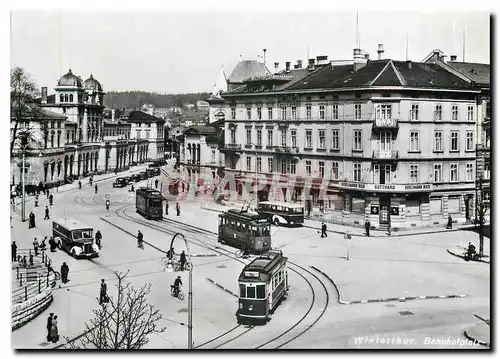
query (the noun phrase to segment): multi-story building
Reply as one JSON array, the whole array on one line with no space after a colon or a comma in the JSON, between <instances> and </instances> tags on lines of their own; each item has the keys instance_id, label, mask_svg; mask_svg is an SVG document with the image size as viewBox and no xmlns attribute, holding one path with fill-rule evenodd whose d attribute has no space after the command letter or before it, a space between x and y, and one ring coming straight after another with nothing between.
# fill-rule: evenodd
<instances>
[{"instance_id":1,"label":"multi-story building","mask_svg":"<svg viewBox=\"0 0 500 359\"><path fill-rule=\"evenodd\" d=\"M164 126L165 120L148 114L141 111L131 111L127 116L127 121L131 123L131 134L130 138L137 140L137 162L143 162L147 160L160 160L164 159Z\"/></svg>"},{"instance_id":2,"label":"multi-story building","mask_svg":"<svg viewBox=\"0 0 500 359\"><path fill-rule=\"evenodd\" d=\"M374 227L403 227L444 224L449 213L458 223L470 218L473 208L475 165L475 151L476 97L480 91L466 81L436 64L382 59L383 49L379 46L379 59L372 61L361 49L355 49L352 63L328 62L326 56L310 59L306 74L295 77L287 74L261 76L245 80L243 85L225 93L225 173L235 175L239 194L246 185L250 192L257 188L259 200L274 199L304 203L307 208L318 206L328 208L339 222L361 225L368 219Z\"/></svg>"}]
</instances>

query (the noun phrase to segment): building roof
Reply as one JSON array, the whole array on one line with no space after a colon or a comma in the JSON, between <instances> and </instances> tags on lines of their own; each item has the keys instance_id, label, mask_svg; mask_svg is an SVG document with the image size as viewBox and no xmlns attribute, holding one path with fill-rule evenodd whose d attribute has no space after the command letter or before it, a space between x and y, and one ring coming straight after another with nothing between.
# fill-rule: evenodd
<instances>
[{"instance_id":1,"label":"building roof","mask_svg":"<svg viewBox=\"0 0 500 359\"><path fill-rule=\"evenodd\" d=\"M449 62L445 63L455 69L473 81L478 84L485 85L490 85L490 80L491 68L490 64L477 63L461 62Z\"/></svg>"},{"instance_id":2,"label":"building roof","mask_svg":"<svg viewBox=\"0 0 500 359\"><path fill-rule=\"evenodd\" d=\"M131 111L128 115L128 121L136 123L141 122L160 122L164 124L165 120L148 114L144 112L133 110L135 111Z\"/></svg>"},{"instance_id":3,"label":"building roof","mask_svg":"<svg viewBox=\"0 0 500 359\"><path fill-rule=\"evenodd\" d=\"M87 90L102 92L103 90L101 85L100 82L93 78L93 77L92 73L89 78L83 82L83 87Z\"/></svg>"},{"instance_id":4,"label":"building roof","mask_svg":"<svg viewBox=\"0 0 500 359\"><path fill-rule=\"evenodd\" d=\"M243 83L243 81L251 77L258 77L267 75L271 74L267 68L264 64L255 60L244 60L240 62L233 70L231 74L228 79L228 83Z\"/></svg>"},{"instance_id":5,"label":"building roof","mask_svg":"<svg viewBox=\"0 0 500 359\"><path fill-rule=\"evenodd\" d=\"M208 125L206 126L202 126L196 125L190 127L184 131L184 134L191 134L208 135L212 135L216 134L216 128L213 127Z\"/></svg>"},{"instance_id":6,"label":"building roof","mask_svg":"<svg viewBox=\"0 0 500 359\"><path fill-rule=\"evenodd\" d=\"M38 119L43 120L63 120L67 119L67 116L48 110L37 105L28 105L24 110L22 117L26 119Z\"/></svg>"},{"instance_id":7,"label":"building roof","mask_svg":"<svg viewBox=\"0 0 500 359\"><path fill-rule=\"evenodd\" d=\"M58 86L68 86L81 87L82 85L81 78L77 76L72 73L71 69L69 69L68 73L64 75L60 78L58 82Z\"/></svg>"}]
</instances>

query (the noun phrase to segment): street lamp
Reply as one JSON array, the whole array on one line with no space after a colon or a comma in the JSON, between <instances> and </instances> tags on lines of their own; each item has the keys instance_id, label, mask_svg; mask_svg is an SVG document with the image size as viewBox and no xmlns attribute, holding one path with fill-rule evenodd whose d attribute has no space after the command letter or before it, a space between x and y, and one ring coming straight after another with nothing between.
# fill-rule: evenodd
<instances>
[{"instance_id":1,"label":"street lamp","mask_svg":"<svg viewBox=\"0 0 500 359\"><path fill-rule=\"evenodd\" d=\"M173 272L174 270L173 259L172 261L173 245L175 240L177 236L181 236L185 243L190 265L189 268L189 282L188 305L188 349L192 350L193 348L192 332L193 328L192 321L192 314L193 308L192 301L193 297L192 292L192 277L193 265L187 241L182 233L176 233L173 237L170 246L170 256L168 260L167 267L167 271Z\"/></svg>"}]
</instances>

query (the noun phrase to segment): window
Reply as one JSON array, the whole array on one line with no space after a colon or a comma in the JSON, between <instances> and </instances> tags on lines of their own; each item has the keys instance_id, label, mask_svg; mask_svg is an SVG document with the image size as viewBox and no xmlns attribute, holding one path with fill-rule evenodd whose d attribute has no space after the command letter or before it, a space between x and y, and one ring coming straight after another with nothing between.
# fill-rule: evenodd
<instances>
[{"instance_id":1,"label":"window","mask_svg":"<svg viewBox=\"0 0 500 359\"><path fill-rule=\"evenodd\" d=\"M321 120L325 119L325 106L326 105L322 104L320 105L319 106L319 117Z\"/></svg>"},{"instance_id":2,"label":"window","mask_svg":"<svg viewBox=\"0 0 500 359\"><path fill-rule=\"evenodd\" d=\"M251 108L249 107L248 106L246 110L247 112L247 119L250 120L251 118Z\"/></svg>"},{"instance_id":3,"label":"window","mask_svg":"<svg viewBox=\"0 0 500 359\"><path fill-rule=\"evenodd\" d=\"M458 121L458 106L456 105L452 105L452 118L451 116L452 121Z\"/></svg>"},{"instance_id":4,"label":"window","mask_svg":"<svg viewBox=\"0 0 500 359\"><path fill-rule=\"evenodd\" d=\"M257 164L257 172L262 172L262 159L259 155L257 158L256 166Z\"/></svg>"},{"instance_id":5,"label":"window","mask_svg":"<svg viewBox=\"0 0 500 359\"><path fill-rule=\"evenodd\" d=\"M68 94L65 94L64 97L64 102L69 102L69 98Z\"/></svg>"},{"instance_id":6,"label":"window","mask_svg":"<svg viewBox=\"0 0 500 359\"><path fill-rule=\"evenodd\" d=\"M355 104L354 119L359 120L361 120L361 104Z\"/></svg>"},{"instance_id":7,"label":"window","mask_svg":"<svg viewBox=\"0 0 500 359\"><path fill-rule=\"evenodd\" d=\"M274 171L273 158L268 158L268 170L271 174Z\"/></svg>"},{"instance_id":8,"label":"window","mask_svg":"<svg viewBox=\"0 0 500 359\"><path fill-rule=\"evenodd\" d=\"M257 109L257 114L258 120L261 120L262 118L262 109L263 108L259 107Z\"/></svg>"},{"instance_id":9,"label":"window","mask_svg":"<svg viewBox=\"0 0 500 359\"><path fill-rule=\"evenodd\" d=\"M306 160L305 162L306 170L306 174L307 176L311 176L311 160Z\"/></svg>"},{"instance_id":10,"label":"window","mask_svg":"<svg viewBox=\"0 0 500 359\"><path fill-rule=\"evenodd\" d=\"M253 299L257 298L256 297L256 288L254 287L248 286L246 287L247 291L247 295L246 298Z\"/></svg>"},{"instance_id":11,"label":"window","mask_svg":"<svg viewBox=\"0 0 500 359\"><path fill-rule=\"evenodd\" d=\"M437 183L441 183L442 181L442 165L440 164L434 164L434 182Z\"/></svg>"},{"instance_id":12,"label":"window","mask_svg":"<svg viewBox=\"0 0 500 359\"><path fill-rule=\"evenodd\" d=\"M211 155L212 159L212 162L215 163L216 161L216 151L214 148L212 151L212 157Z\"/></svg>"},{"instance_id":13,"label":"window","mask_svg":"<svg viewBox=\"0 0 500 359\"><path fill-rule=\"evenodd\" d=\"M57 138L57 147L60 147L60 139L61 135L60 131L58 131Z\"/></svg>"},{"instance_id":14,"label":"window","mask_svg":"<svg viewBox=\"0 0 500 359\"><path fill-rule=\"evenodd\" d=\"M391 182L391 165L387 165L386 163L385 168L385 177L384 175L385 184L390 184Z\"/></svg>"},{"instance_id":15,"label":"window","mask_svg":"<svg viewBox=\"0 0 500 359\"><path fill-rule=\"evenodd\" d=\"M64 96L62 93L60 96L60 101L61 103L64 102Z\"/></svg>"},{"instance_id":16,"label":"window","mask_svg":"<svg viewBox=\"0 0 500 359\"><path fill-rule=\"evenodd\" d=\"M332 116L333 120L338 120L339 116L338 107L338 105L336 104L332 106Z\"/></svg>"},{"instance_id":17,"label":"window","mask_svg":"<svg viewBox=\"0 0 500 359\"><path fill-rule=\"evenodd\" d=\"M350 203L350 211L354 213L364 213L365 211L365 200L362 198L360 198L352 197Z\"/></svg>"},{"instance_id":18,"label":"window","mask_svg":"<svg viewBox=\"0 0 500 359\"><path fill-rule=\"evenodd\" d=\"M466 166L466 180L469 181L473 181L474 177L473 176L473 163L467 163Z\"/></svg>"},{"instance_id":19,"label":"window","mask_svg":"<svg viewBox=\"0 0 500 359\"><path fill-rule=\"evenodd\" d=\"M281 161L281 172L282 174L286 174L287 166L287 161L284 159L279 160L277 161Z\"/></svg>"},{"instance_id":20,"label":"window","mask_svg":"<svg viewBox=\"0 0 500 359\"><path fill-rule=\"evenodd\" d=\"M410 120L414 121L418 121L419 109L419 108L418 104L413 104L411 107L411 109Z\"/></svg>"},{"instance_id":21,"label":"window","mask_svg":"<svg viewBox=\"0 0 500 359\"><path fill-rule=\"evenodd\" d=\"M73 102L73 94L70 94L69 97L69 102Z\"/></svg>"},{"instance_id":22,"label":"window","mask_svg":"<svg viewBox=\"0 0 500 359\"><path fill-rule=\"evenodd\" d=\"M353 181L356 182L360 182L361 180L361 163L354 163L353 166Z\"/></svg>"},{"instance_id":23,"label":"window","mask_svg":"<svg viewBox=\"0 0 500 359\"><path fill-rule=\"evenodd\" d=\"M262 131L261 129L257 129L257 146L262 146Z\"/></svg>"},{"instance_id":24,"label":"window","mask_svg":"<svg viewBox=\"0 0 500 359\"><path fill-rule=\"evenodd\" d=\"M250 129L246 129L246 143L247 145L251 145L252 140L251 136L252 134L252 130Z\"/></svg>"},{"instance_id":25,"label":"window","mask_svg":"<svg viewBox=\"0 0 500 359\"><path fill-rule=\"evenodd\" d=\"M306 119L310 120L312 117L311 108L311 104L307 104L306 107Z\"/></svg>"},{"instance_id":26,"label":"window","mask_svg":"<svg viewBox=\"0 0 500 359\"><path fill-rule=\"evenodd\" d=\"M442 144L443 138L443 132L441 131L435 131L434 134L434 151L437 152L442 152L443 150L443 142Z\"/></svg>"},{"instance_id":27,"label":"window","mask_svg":"<svg viewBox=\"0 0 500 359\"><path fill-rule=\"evenodd\" d=\"M268 107L268 119L271 120L273 119L273 109L272 107Z\"/></svg>"},{"instance_id":28,"label":"window","mask_svg":"<svg viewBox=\"0 0 500 359\"><path fill-rule=\"evenodd\" d=\"M69 143L70 141L70 133L68 130L66 133L66 143Z\"/></svg>"},{"instance_id":29,"label":"window","mask_svg":"<svg viewBox=\"0 0 500 359\"><path fill-rule=\"evenodd\" d=\"M292 106L291 109L291 115L293 120L296 120L297 118L297 108L296 106Z\"/></svg>"},{"instance_id":30,"label":"window","mask_svg":"<svg viewBox=\"0 0 500 359\"><path fill-rule=\"evenodd\" d=\"M339 177L339 163L337 162L332 162L332 178L334 179L338 179Z\"/></svg>"},{"instance_id":31,"label":"window","mask_svg":"<svg viewBox=\"0 0 500 359\"><path fill-rule=\"evenodd\" d=\"M296 164L292 162L291 161L290 168L290 173L292 174L296 174Z\"/></svg>"},{"instance_id":32,"label":"window","mask_svg":"<svg viewBox=\"0 0 500 359\"><path fill-rule=\"evenodd\" d=\"M338 150L339 148L339 130L332 130L332 149L334 150Z\"/></svg>"},{"instance_id":33,"label":"window","mask_svg":"<svg viewBox=\"0 0 500 359\"><path fill-rule=\"evenodd\" d=\"M287 137L286 134L287 136L287 131L285 130L281 130L281 145L282 147L286 147L287 145L286 141Z\"/></svg>"},{"instance_id":34,"label":"window","mask_svg":"<svg viewBox=\"0 0 500 359\"><path fill-rule=\"evenodd\" d=\"M294 129L292 129L291 132L291 146L293 147L297 147L297 131Z\"/></svg>"},{"instance_id":35,"label":"window","mask_svg":"<svg viewBox=\"0 0 500 359\"><path fill-rule=\"evenodd\" d=\"M418 152L419 150L419 132L417 131L411 131L410 134L410 152Z\"/></svg>"},{"instance_id":36,"label":"window","mask_svg":"<svg viewBox=\"0 0 500 359\"><path fill-rule=\"evenodd\" d=\"M236 142L236 131L233 127L231 130L230 128L230 142L231 144L235 144Z\"/></svg>"},{"instance_id":37,"label":"window","mask_svg":"<svg viewBox=\"0 0 500 359\"><path fill-rule=\"evenodd\" d=\"M388 104L383 104L385 105L380 105L376 113L377 118L383 120L388 120L392 119L392 105Z\"/></svg>"},{"instance_id":38,"label":"window","mask_svg":"<svg viewBox=\"0 0 500 359\"><path fill-rule=\"evenodd\" d=\"M362 130L354 130L353 133L354 140L353 145L353 149L356 150L362 150Z\"/></svg>"},{"instance_id":39,"label":"window","mask_svg":"<svg viewBox=\"0 0 500 359\"><path fill-rule=\"evenodd\" d=\"M283 106L282 104L281 109L281 120L286 120L286 110L287 110L286 106Z\"/></svg>"},{"instance_id":40,"label":"window","mask_svg":"<svg viewBox=\"0 0 500 359\"><path fill-rule=\"evenodd\" d=\"M459 132L457 131L451 131L451 140L450 151L454 151L455 152L459 151Z\"/></svg>"},{"instance_id":41,"label":"window","mask_svg":"<svg viewBox=\"0 0 500 359\"><path fill-rule=\"evenodd\" d=\"M305 148L312 148L312 131L311 129L307 129L306 131L305 144Z\"/></svg>"},{"instance_id":42,"label":"window","mask_svg":"<svg viewBox=\"0 0 500 359\"><path fill-rule=\"evenodd\" d=\"M410 183L418 183L419 181L419 166L416 164L411 164L410 167Z\"/></svg>"},{"instance_id":43,"label":"window","mask_svg":"<svg viewBox=\"0 0 500 359\"><path fill-rule=\"evenodd\" d=\"M272 147L273 145L273 130L269 129L268 132L267 145L268 147Z\"/></svg>"},{"instance_id":44,"label":"window","mask_svg":"<svg viewBox=\"0 0 500 359\"><path fill-rule=\"evenodd\" d=\"M257 299L264 299L265 297L265 285L257 285L256 288L257 288L256 292L257 296Z\"/></svg>"},{"instance_id":45,"label":"window","mask_svg":"<svg viewBox=\"0 0 500 359\"><path fill-rule=\"evenodd\" d=\"M319 171L319 176L320 178L324 178L325 162L323 161L319 161L318 169Z\"/></svg>"},{"instance_id":46,"label":"window","mask_svg":"<svg viewBox=\"0 0 500 359\"><path fill-rule=\"evenodd\" d=\"M236 119L236 109L233 107L231 107L231 119L234 120Z\"/></svg>"},{"instance_id":47,"label":"window","mask_svg":"<svg viewBox=\"0 0 500 359\"><path fill-rule=\"evenodd\" d=\"M474 107L471 105L470 104L467 108L467 117L468 121L474 121Z\"/></svg>"},{"instance_id":48,"label":"window","mask_svg":"<svg viewBox=\"0 0 500 359\"><path fill-rule=\"evenodd\" d=\"M246 169L247 171L251 171L251 158L252 157L248 156L246 158Z\"/></svg>"},{"instance_id":49,"label":"window","mask_svg":"<svg viewBox=\"0 0 500 359\"><path fill-rule=\"evenodd\" d=\"M319 142L319 148L321 149L325 149L326 147L325 130L318 130Z\"/></svg>"},{"instance_id":50,"label":"window","mask_svg":"<svg viewBox=\"0 0 500 359\"><path fill-rule=\"evenodd\" d=\"M146 131L145 136L146 139L149 139L150 137L150 131Z\"/></svg>"},{"instance_id":51,"label":"window","mask_svg":"<svg viewBox=\"0 0 500 359\"><path fill-rule=\"evenodd\" d=\"M474 132L472 131L467 131L466 134L466 151L473 151L474 149Z\"/></svg>"},{"instance_id":52,"label":"window","mask_svg":"<svg viewBox=\"0 0 500 359\"><path fill-rule=\"evenodd\" d=\"M453 182L458 182L458 164L454 163L455 164L450 164L450 181Z\"/></svg>"}]
</instances>

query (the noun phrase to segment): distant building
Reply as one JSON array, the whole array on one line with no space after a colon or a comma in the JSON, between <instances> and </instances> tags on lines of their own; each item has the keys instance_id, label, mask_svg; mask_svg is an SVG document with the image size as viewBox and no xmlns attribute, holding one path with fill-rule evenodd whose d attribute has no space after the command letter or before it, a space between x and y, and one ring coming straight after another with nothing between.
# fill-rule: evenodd
<instances>
[{"instance_id":1,"label":"distant building","mask_svg":"<svg viewBox=\"0 0 500 359\"><path fill-rule=\"evenodd\" d=\"M196 105L189 103L187 103L183 106L189 111L190 111L194 110L195 106Z\"/></svg>"},{"instance_id":2,"label":"distant building","mask_svg":"<svg viewBox=\"0 0 500 359\"><path fill-rule=\"evenodd\" d=\"M204 112L206 111L207 113L209 110L209 103L206 101L198 100L196 103L196 105L197 111Z\"/></svg>"}]
</instances>

